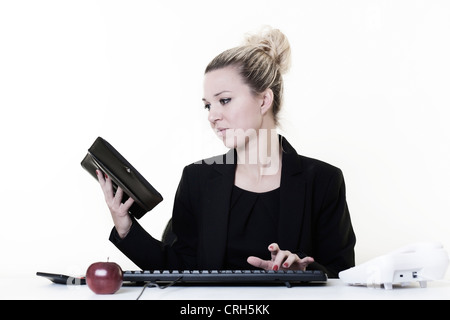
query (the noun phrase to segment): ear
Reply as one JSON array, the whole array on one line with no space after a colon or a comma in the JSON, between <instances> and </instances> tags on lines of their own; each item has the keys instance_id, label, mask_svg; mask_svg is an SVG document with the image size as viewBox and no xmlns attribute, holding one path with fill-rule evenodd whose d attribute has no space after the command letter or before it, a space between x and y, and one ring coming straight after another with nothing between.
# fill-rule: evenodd
<instances>
[{"instance_id":1,"label":"ear","mask_svg":"<svg viewBox=\"0 0 450 320\"><path fill-rule=\"evenodd\" d=\"M261 112L262 115L266 114L270 109L271 111L273 100L273 91L269 88L268 88L260 95L262 95Z\"/></svg>"}]
</instances>

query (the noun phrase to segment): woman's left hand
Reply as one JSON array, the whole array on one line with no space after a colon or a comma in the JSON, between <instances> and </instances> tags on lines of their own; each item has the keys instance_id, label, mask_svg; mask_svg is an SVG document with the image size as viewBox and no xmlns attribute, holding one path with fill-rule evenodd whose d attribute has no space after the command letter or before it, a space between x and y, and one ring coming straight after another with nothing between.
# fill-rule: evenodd
<instances>
[{"instance_id":1,"label":"woman's left hand","mask_svg":"<svg viewBox=\"0 0 450 320\"><path fill-rule=\"evenodd\" d=\"M252 256L248 257L247 262L253 266L267 270L272 270L276 271L281 270L300 270L305 271L307 266L315 260L311 257L300 258L297 254L292 253L287 250L281 250L276 242L269 245L268 249L271 253L271 260L264 260L260 258Z\"/></svg>"}]
</instances>

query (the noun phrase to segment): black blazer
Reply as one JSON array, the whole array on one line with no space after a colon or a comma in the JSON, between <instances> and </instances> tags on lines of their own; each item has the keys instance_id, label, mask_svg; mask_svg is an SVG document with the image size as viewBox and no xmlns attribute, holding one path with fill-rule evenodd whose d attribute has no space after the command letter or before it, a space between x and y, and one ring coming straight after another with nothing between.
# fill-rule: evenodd
<instances>
[{"instance_id":1,"label":"black blazer","mask_svg":"<svg viewBox=\"0 0 450 320\"><path fill-rule=\"evenodd\" d=\"M138 266L143 269L171 269L175 270L198 269L203 270L224 269L224 261L226 249L227 225L231 194L234 183L236 164L236 152L232 149L228 153L185 166L175 197L172 216L161 242L152 237L134 219L129 234L123 239L119 238L114 228L109 239L128 257ZM308 269L322 269L331 278L336 278L339 272L355 265L354 249L356 240L347 205L344 178L340 169L321 161L299 155L284 137L280 137L283 149L280 194L280 212L278 230L278 243L281 249L297 253L300 257L311 256L316 260Z\"/></svg>"}]
</instances>

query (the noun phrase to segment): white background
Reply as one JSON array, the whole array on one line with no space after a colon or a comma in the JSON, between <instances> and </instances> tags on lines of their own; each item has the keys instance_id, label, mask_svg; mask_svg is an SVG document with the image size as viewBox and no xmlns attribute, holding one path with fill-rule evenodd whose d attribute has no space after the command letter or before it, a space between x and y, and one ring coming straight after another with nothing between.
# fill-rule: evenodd
<instances>
[{"instance_id":1,"label":"white background","mask_svg":"<svg viewBox=\"0 0 450 320\"><path fill-rule=\"evenodd\" d=\"M209 128L201 99L204 68L215 55L241 42L245 34L267 24L280 29L289 37L293 53L291 70L285 78L286 95L280 130L301 154L323 160L342 168L346 181L348 202L357 238L357 264L415 241L438 241L450 250L450 129L448 124L450 103L450 1L309 1L267 0L187 1L10 1L0 0L0 135L1 141L0 174L0 275L33 274L37 271L82 274L92 262L107 260L118 262L124 270L137 268L108 241L112 222L99 185L79 164L97 136L102 136L117 148L164 196L164 201L139 221L157 239L171 213L173 197L185 164L226 151Z\"/></svg>"}]
</instances>

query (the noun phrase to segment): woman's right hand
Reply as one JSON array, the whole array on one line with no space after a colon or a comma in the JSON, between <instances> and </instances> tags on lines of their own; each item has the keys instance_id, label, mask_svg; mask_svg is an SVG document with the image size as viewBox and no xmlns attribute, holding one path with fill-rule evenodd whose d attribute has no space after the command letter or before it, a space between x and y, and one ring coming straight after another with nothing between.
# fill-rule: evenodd
<instances>
[{"instance_id":1,"label":"woman's right hand","mask_svg":"<svg viewBox=\"0 0 450 320\"><path fill-rule=\"evenodd\" d=\"M134 201L131 197L126 201L122 204L123 191L119 186L117 189L115 195L111 179L105 174L105 177L100 170L96 170L97 177L104 194L107 205L111 213L112 217L116 230L121 238L124 238L128 233L131 227L132 223L131 217L128 212L130 208Z\"/></svg>"}]
</instances>

